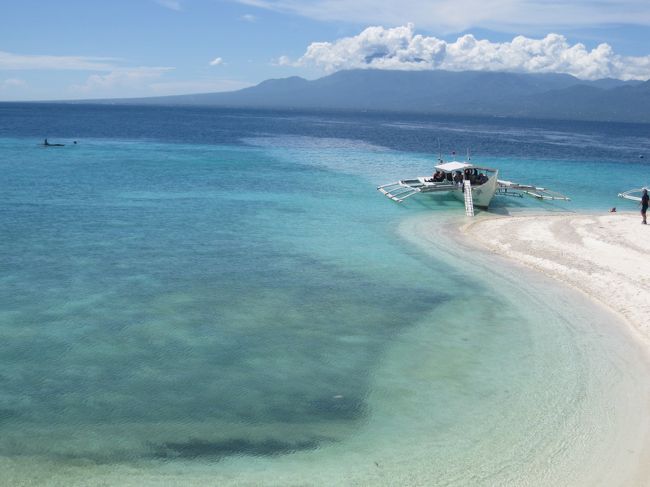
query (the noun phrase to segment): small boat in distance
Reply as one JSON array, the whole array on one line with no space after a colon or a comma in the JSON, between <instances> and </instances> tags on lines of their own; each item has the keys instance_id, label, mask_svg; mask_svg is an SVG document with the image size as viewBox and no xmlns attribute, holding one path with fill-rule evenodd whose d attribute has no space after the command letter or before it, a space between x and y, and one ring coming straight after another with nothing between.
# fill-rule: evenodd
<instances>
[{"instance_id":1,"label":"small boat in distance","mask_svg":"<svg viewBox=\"0 0 650 487\"><path fill-rule=\"evenodd\" d=\"M66 144L56 143L49 143L47 137L44 141L44 142L42 145L46 147L62 147Z\"/></svg>"},{"instance_id":2,"label":"small boat in distance","mask_svg":"<svg viewBox=\"0 0 650 487\"><path fill-rule=\"evenodd\" d=\"M498 179L498 169L479 166L467 161L462 162L458 161L446 162L441 161L435 167L436 171L433 176L422 176L411 179L406 179L380 186L376 189L395 202L400 203L406 199L418 193L439 192L450 192L457 198L465 203L466 213L469 217L474 215L474 206L487 209L494 195L515 196L521 197L525 195L544 200L562 200L569 201L568 197L541 187Z\"/></svg>"}]
</instances>

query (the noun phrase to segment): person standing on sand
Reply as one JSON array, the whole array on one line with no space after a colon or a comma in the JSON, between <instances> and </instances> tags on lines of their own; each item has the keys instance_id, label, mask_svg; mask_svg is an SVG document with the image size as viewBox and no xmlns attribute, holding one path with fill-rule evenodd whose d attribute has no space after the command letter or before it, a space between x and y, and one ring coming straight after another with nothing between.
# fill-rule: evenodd
<instances>
[{"instance_id":1,"label":"person standing on sand","mask_svg":"<svg viewBox=\"0 0 650 487\"><path fill-rule=\"evenodd\" d=\"M643 188L643 192L640 203L641 205L641 213L643 220L642 219L642 224L647 224L646 218L646 214L648 207L650 198L648 194L648 190Z\"/></svg>"}]
</instances>

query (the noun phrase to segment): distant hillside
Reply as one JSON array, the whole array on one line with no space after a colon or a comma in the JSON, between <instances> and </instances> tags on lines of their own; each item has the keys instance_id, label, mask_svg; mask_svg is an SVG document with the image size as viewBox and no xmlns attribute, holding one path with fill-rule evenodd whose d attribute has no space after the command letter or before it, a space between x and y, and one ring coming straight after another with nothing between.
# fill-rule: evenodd
<instances>
[{"instance_id":1,"label":"distant hillside","mask_svg":"<svg viewBox=\"0 0 650 487\"><path fill-rule=\"evenodd\" d=\"M610 120L615 121L650 122L650 81L635 86L625 86L603 90L592 87L576 86L531 96L526 99L526 113L535 113L542 117L553 117L560 112L563 118L589 120Z\"/></svg>"},{"instance_id":2,"label":"distant hillside","mask_svg":"<svg viewBox=\"0 0 650 487\"><path fill-rule=\"evenodd\" d=\"M643 122L650 122L650 82L627 82L611 79L585 81L566 74L524 74L489 72L350 70L339 72L311 81L298 77L267 80L256 86L232 92L199 94L123 100L110 100L111 103L218 106L224 107L363 110L435 113L447 113L544 118Z\"/></svg>"}]
</instances>

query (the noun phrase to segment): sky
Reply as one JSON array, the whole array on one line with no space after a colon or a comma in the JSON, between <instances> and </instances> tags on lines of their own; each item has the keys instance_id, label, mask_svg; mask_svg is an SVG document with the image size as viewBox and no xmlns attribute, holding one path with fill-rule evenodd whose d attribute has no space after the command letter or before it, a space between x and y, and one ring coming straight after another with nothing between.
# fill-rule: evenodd
<instances>
[{"instance_id":1,"label":"sky","mask_svg":"<svg viewBox=\"0 0 650 487\"><path fill-rule=\"evenodd\" d=\"M84 99L134 97L238 90L270 78L298 76L313 80L341 69L476 70L570 74L582 79L650 79L650 0L50 0L0 0L0 101Z\"/></svg>"}]
</instances>

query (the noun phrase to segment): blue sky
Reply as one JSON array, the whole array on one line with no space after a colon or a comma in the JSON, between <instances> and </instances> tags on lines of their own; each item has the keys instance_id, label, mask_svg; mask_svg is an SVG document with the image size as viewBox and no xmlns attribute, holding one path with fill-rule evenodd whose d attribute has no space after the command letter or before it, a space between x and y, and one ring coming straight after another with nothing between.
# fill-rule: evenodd
<instances>
[{"instance_id":1,"label":"blue sky","mask_svg":"<svg viewBox=\"0 0 650 487\"><path fill-rule=\"evenodd\" d=\"M555 0L117 0L63 0L48 2L29 0L0 0L0 100L72 99L141 96L233 90L268 79L296 75L314 79L339 69L356 68L402 69L504 70L522 72L565 72L587 79L610 76L625 79L650 79L650 3L646 0L559 1Z\"/></svg>"}]
</instances>

